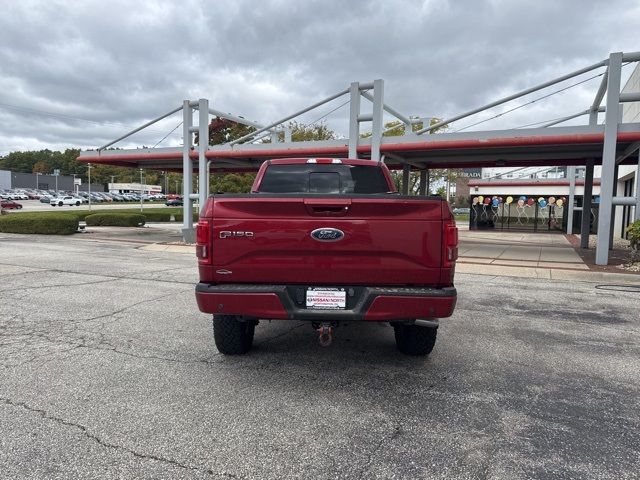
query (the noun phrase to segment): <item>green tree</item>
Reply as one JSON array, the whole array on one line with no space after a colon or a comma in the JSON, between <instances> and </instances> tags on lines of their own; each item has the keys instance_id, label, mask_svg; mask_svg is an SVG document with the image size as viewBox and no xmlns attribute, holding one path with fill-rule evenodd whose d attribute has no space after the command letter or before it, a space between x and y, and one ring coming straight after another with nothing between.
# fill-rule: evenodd
<instances>
[{"instance_id":1,"label":"green tree","mask_svg":"<svg viewBox=\"0 0 640 480\"><path fill-rule=\"evenodd\" d=\"M255 173L231 173L219 174L212 172L210 178L210 187L212 192L219 193L249 193L255 177ZM226 119L214 118L209 125L210 144L214 145L229 142L246 135L256 130L254 127L249 127ZM319 123L308 125L293 121L288 124L291 134L292 141L296 142L303 141L336 139L335 133L327 127L326 123ZM262 143L271 143L271 137L263 138ZM279 140L284 140L284 133L279 131Z\"/></svg>"},{"instance_id":2,"label":"green tree","mask_svg":"<svg viewBox=\"0 0 640 480\"><path fill-rule=\"evenodd\" d=\"M37 161L34 165L32 169L32 173L41 173L45 174L49 173L49 168L46 163L42 161Z\"/></svg>"},{"instance_id":3,"label":"green tree","mask_svg":"<svg viewBox=\"0 0 640 480\"><path fill-rule=\"evenodd\" d=\"M453 184L462 170L456 169L429 169L429 180L430 192L425 192L428 194L432 192L438 196L441 190L446 198L446 183ZM384 124L385 132L383 135L388 137L405 135L406 126L401 121L397 120ZM417 195L419 192L419 179L420 173L416 171L411 171L409 179L409 195ZM392 175L396 188L401 189L403 174L402 170L393 170ZM415 132L423 128L424 122L412 123L412 131ZM432 131L431 134L435 134L443 132L448 129L448 125L444 125ZM429 126L439 123L442 120L438 118L430 118ZM363 137L368 137L372 134L370 132L363 135Z\"/></svg>"},{"instance_id":4,"label":"green tree","mask_svg":"<svg viewBox=\"0 0 640 480\"><path fill-rule=\"evenodd\" d=\"M323 122L307 125L294 121L288 123L288 127L291 132L291 138L293 142L320 140L332 140L336 138L335 133ZM281 140L284 134L282 134Z\"/></svg>"}]
</instances>

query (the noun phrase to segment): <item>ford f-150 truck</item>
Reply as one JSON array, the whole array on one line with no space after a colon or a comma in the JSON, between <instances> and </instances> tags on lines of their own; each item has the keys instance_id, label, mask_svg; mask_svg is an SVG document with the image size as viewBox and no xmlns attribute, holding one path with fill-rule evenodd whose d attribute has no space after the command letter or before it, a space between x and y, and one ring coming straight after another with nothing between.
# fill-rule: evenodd
<instances>
[{"instance_id":1,"label":"ford f-150 truck","mask_svg":"<svg viewBox=\"0 0 640 480\"><path fill-rule=\"evenodd\" d=\"M243 354L251 348L255 326L263 319L307 321L316 328L322 345L330 344L333 329L345 321L388 322L394 327L397 348L408 355L425 355L431 352L435 343L439 319L451 316L456 302L456 290L453 283L458 240L457 227L448 203L440 197L398 195L390 173L384 163L367 160L318 159L275 159L263 163L257 175L250 194L211 195L208 199L197 226L196 243L200 280L195 290L200 311L213 314L214 339L218 350L224 354Z\"/></svg>"}]
</instances>

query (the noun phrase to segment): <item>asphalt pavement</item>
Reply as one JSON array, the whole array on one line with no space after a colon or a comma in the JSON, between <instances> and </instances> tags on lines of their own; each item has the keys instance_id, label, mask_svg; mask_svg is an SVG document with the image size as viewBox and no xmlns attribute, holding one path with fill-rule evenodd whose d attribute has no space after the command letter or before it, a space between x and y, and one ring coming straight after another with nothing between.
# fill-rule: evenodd
<instances>
[{"instance_id":1,"label":"asphalt pavement","mask_svg":"<svg viewBox=\"0 0 640 480\"><path fill-rule=\"evenodd\" d=\"M595 283L467 274L457 274L459 301L453 317L442 321L435 350L427 359L406 357L396 351L391 327L355 324L337 329L332 347L320 348L310 326L299 322L262 322L256 330L255 349L247 356L225 357L215 352L209 317L197 311L193 292L197 274L194 255L151 251L136 243L92 241L89 236L53 237L0 234L0 478L72 478L387 479L448 478L637 479L640 463L640 294L620 287L597 288Z\"/></svg>"}]
</instances>

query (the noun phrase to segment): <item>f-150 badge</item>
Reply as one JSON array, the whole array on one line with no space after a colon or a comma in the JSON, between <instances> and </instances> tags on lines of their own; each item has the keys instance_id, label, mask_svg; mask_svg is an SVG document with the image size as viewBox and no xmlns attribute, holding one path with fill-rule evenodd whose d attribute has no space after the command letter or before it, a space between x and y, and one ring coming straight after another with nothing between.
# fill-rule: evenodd
<instances>
[{"instance_id":1,"label":"f-150 badge","mask_svg":"<svg viewBox=\"0 0 640 480\"><path fill-rule=\"evenodd\" d=\"M311 233L311 237L315 240L323 242L335 242L344 239L344 232L338 229L327 227L315 229Z\"/></svg>"},{"instance_id":2,"label":"f-150 badge","mask_svg":"<svg viewBox=\"0 0 640 480\"><path fill-rule=\"evenodd\" d=\"M230 238L253 238L254 236L254 232L248 231L220 231L219 236L221 239Z\"/></svg>"}]
</instances>

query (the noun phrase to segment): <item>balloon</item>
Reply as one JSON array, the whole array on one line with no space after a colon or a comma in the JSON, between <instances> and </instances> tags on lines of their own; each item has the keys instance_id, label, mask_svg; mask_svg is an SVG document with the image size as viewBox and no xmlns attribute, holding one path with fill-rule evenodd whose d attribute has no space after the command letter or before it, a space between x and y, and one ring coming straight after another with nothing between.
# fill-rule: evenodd
<instances>
[{"instance_id":1,"label":"balloon","mask_svg":"<svg viewBox=\"0 0 640 480\"><path fill-rule=\"evenodd\" d=\"M524 200L520 199L519 199L517 203L518 206L522 207L524 204Z\"/></svg>"},{"instance_id":2,"label":"balloon","mask_svg":"<svg viewBox=\"0 0 640 480\"><path fill-rule=\"evenodd\" d=\"M539 202L539 204L541 208L545 208L547 205L547 201L543 199Z\"/></svg>"},{"instance_id":3,"label":"balloon","mask_svg":"<svg viewBox=\"0 0 640 480\"><path fill-rule=\"evenodd\" d=\"M498 207L499 203L499 199L495 198L492 201L492 206L494 207Z\"/></svg>"},{"instance_id":4,"label":"balloon","mask_svg":"<svg viewBox=\"0 0 640 480\"><path fill-rule=\"evenodd\" d=\"M513 202L513 198L512 196L508 196L506 200L507 205L508 204L511 204Z\"/></svg>"},{"instance_id":5,"label":"balloon","mask_svg":"<svg viewBox=\"0 0 640 480\"><path fill-rule=\"evenodd\" d=\"M484 204L487 205L491 203L491 199L488 197L487 196L484 200Z\"/></svg>"},{"instance_id":6,"label":"balloon","mask_svg":"<svg viewBox=\"0 0 640 480\"><path fill-rule=\"evenodd\" d=\"M520 196L519 199L525 201L526 201L527 197L525 196Z\"/></svg>"},{"instance_id":7,"label":"balloon","mask_svg":"<svg viewBox=\"0 0 640 480\"><path fill-rule=\"evenodd\" d=\"M539 197L538 199L538 203L542 203L545 199L543 197Z\"/></svg>"},{"instance_id":8,"label":"balloon","mask_svg":"<svg viewBox=\"0 0 640 480\"><path fill-rule=\"evenodd\" d=\"M600 197L598 196L596 196L594 200L594 203L599 204L600 202Z\"/></svg>"},{"instance_id":9,"label":"balloon","mask_svg":"<svg viewBox=\"0 0 640 480\"><path fill-rule=\"evenodd\" d=\"M549 196L548 202L551 206L552 205L556 202L556 198L553 196L551 196L550 198Z\"/></svg>"},{"instance_id":10,"label":"balloon","mask_svg":"<svg viewBox=\"0 0 640 480\"><path fill-rule=\"evenodd\" d=\"M475 205L478 203L478 197L474 197L472 201L474 206Z\"/></svg>"},{"instance_id":11,"label":"balloon","mask_svg":"<svg viewBox=\"0 0 640 480\"><path fill-rule=\"evenodd\" d=\"M562 199L560 199L556 201L556 205L559 207L562 207L563 203L564 203Z\"/></svg>"},{"instance_id":12,"label":"balloon","mask_svg":"<svg viewBox=\"0 0 640 480\"><path fill-rule=\"evenodd\" d=\"M478 199L479 203L483 203L484 201L484 197L482 196L478 196Z\"/></svg>"},{"instance_id":13,"label":"balloon","mask_svg":"<svg viewBox=\"0 0 640 480\"><path fill-rule=\"evenodd\" d=\"M498 197L499 202L502 203L503 201L503 197Z\"/></svg>"},{"instance_id":14,"label":"balloon","mask_svg":"<svg viewBox=\"0 0 640 480\"><path fill-rule=\"evenodd\" d=\"M535 202L536 201L532 198L529 198L526 203L527 203L528 206L532 206Z\"/></svg>"}]
</instances>

